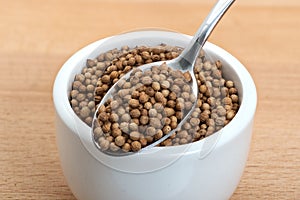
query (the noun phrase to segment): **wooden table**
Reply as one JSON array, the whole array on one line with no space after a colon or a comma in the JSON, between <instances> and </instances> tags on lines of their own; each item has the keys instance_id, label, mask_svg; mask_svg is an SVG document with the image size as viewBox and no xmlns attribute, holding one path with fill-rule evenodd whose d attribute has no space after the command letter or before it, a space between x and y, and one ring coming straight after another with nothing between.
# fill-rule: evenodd
<instances>
[{"instance_id":1,"label":"wooden table","mask_svg":"<svg viewBox=\"0 0 300 200\"><path fill-rule=\"evenodd\" d=\"M168 0L164 1L154 0L111 0L62 0L16 0L8 1L0 0L0 129L0 199L75 199L68 187L62 173L55 140L54 111L52 100L52 87L55 76L63 63L78 49L94 41L107 36L145 27L157 27L170 29L189 34L193 34L214 3L208 0ZM300 59L300 4L298 0L276 1L245 0L237 1L210 37L210 41L226 49L243 62L254 78L258 92L258 105L250 154L243 177L232 199L300 199Z\"/></svg>"}]
</instances>

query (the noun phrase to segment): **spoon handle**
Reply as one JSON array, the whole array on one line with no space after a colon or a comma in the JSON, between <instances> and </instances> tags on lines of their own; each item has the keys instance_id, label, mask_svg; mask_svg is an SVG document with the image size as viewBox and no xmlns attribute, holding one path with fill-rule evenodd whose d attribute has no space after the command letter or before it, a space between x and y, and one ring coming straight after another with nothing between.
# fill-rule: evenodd
<instances>
[{"instance_id":1,"label":"spoon handle","mask_svg":"<svg viewBox=\"0 0 300 200\"><path fill-rule=\"evenodd\" d=\"M219 0L215 5L206 18L196 33L191 41L179 57L179 61L182 65L181 64L182 67L186 66L186 69L192 70L198 56L198 55L204 44L207 40L211 33L218 23L223 16L233 3L236 0Z\"/></svg>"}]
</instances>

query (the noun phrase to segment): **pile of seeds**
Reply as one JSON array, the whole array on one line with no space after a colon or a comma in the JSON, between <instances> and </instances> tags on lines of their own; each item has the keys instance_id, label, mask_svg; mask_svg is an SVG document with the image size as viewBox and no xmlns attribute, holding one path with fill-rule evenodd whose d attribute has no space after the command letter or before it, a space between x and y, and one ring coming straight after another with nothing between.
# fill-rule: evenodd
<instances>
[{"instance_id":1,"label":"pile of seeds","mask_svg":"<svg viewBox=\"0 0 300 200\"><path fill-rule=\"evenodd\" d=\"M182 50L181 48L162 44L155 47L151 47L141 46L131 49L127 46L122 47L120 50L116 49L113 49L107 52L100 54L96 59L87 59L86 66L82 69L81 73L76 75L72 87L70 94L70 104L74 111L87 125L91 126L96 106L97 106L110 87L124 75L132 69L143 64L159 61L169 60L177 57Z\"/></svg>"},{"instance_id":2,"label":"pile of seeds","mask_svg":"<svg viewBox=\"0 0 300 200\"><path fill-rule=\"evenodd\" d=\"M70 94L70 103L74 111L87 125L91 126L96 107L109 89L114 84L123 76L132 69L144 64L164 60L169 60L176 57L181 53L182 48L169 46L163 44L155 47L147 47L143 46L137 47L131 49L127 46L123 47L119 50L115 49L109 51L101 54L95 59L88 59L86 64L81 73L76 75L72 87ZM161 143L160 146L179 145L197 141L212 134L228 124L235 115L239 108L239 103L238 92L234 85L233 81L224 79L222 72L222 64L219 60L211 62L204 57L204 52L200 52L194 71L198 84L199 92L197 102L197 106L190 117L177 132L168 139ZM191 102L182 102L187 109ZM111 142L117 142L115 137L114 141L110 138ZM113 144L111 151L115 150Z\"/></svg>"},{"instance_id":3,"label":"pile of seeds","mask_svg":"<svg viewBox=\"0 0 300 200\"><path fill-rule=\"evenodd\" d=\"M109 150L115 152L122 149L123 152L138 151L142 148L155 142L174 129L181 120L190 110L197 97L190 93L192 89L190 83L192 79L189 72L182 73L181 71L170 68L164 63L160 66L152 66L150 69L143 71L138 68L134 69L130 75L129 79L121 79L118 83L110 99L100 106L97 113L98 119L97 126L94 126L94 139L103 151ZM200 120L195 118L194 120Z\"/></svg>"}]
</instances>

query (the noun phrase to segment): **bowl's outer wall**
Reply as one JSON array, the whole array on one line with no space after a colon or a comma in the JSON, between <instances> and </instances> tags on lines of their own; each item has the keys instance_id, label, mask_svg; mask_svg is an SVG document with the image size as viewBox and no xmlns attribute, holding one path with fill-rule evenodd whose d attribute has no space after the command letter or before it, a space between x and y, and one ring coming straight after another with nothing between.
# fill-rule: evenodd
<instances>
[{"instance_id":1,"label":"bowl's outer wall","mask_svg":"<svg viewBox=\"0 0 300 200\"><path fill-rule=\"evenodd\" d=\"M152 173L138 174L126 173L114 170L104 165L97 160L85 149L80 140L65 124L57 114L56 121L58 150L60 154L61 165L68 184L77 199L82 200L113 200L117 199L128 200L151 200L155 199L164 200L180 200L187 199L191 200L208 199L228 199L232 195L240 180L246 162L251 139L252 127L252 121L243 128L243 132L230 142L220 148L216 149L204 159L200 159L192 154L181 158L168 167Z\"/></svg>"},{"instance_id":2,"label":"bowl's outer wall","mask_svg":"<svg viewBox=\"0 0 300 200\"><path fill-rule=\"evenodd\" d=\"M229 123L226 127L225 135L221 135L218 145L209 155L202 159L199 159L199 152L189 152L172 164L162 169L147 173L128 173L115 170L103 164L93 156L83 144L78 135L76 127L75 121L70 117L72 110L68 102L67 93L70 86L70 74L62 74L66 71L66 67L74 67L76 66L64 66L72 63L67 61L59 73L55 84L53 93L56 112L56 130L57 142L62 168L68 184L75 196L80 200L117 200L151 200L155 199L164 200L178 200L187 199L191 200L202 199L227 199L231 196L238 184L245 166L250 145L254 113L256 106L256 92L254 84L250 76L248 85L253 93L251 97L252 104L248 106L247 113L239 113L235 123ZM66 83L62 88L60 84L63 79ZM80 59L73 56L68 61ZM80 51L87 51L91 45ZM89 129L82 134L89 134Z\"/></svg>"}]
</instances>

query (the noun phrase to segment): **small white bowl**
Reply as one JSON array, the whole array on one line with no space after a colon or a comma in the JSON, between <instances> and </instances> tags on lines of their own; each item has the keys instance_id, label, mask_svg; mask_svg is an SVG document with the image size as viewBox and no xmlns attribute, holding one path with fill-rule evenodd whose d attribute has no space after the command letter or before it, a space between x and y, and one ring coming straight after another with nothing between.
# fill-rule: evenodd
<instances>
[{"instance_id":1,"label":"small white bowl","mask_svg":"<svg viewBox=\"0 0 300 200\"><path fill-rule=\"evenodd\" d=\"M117 36L106 38L93 43L76 52L62 67L55 80L53 91L53 98L56 111L56 130L57 142L62 168L68 184L75 196L81 200L142 200L178 200L187 199L191 200L202 199L228 199L233 193L239 182L246 163L251 139L253 122L257 101L256 88L250 75L243 65L234 57L222 49L208 42L204 46L205 52L214 60L220 60L223 65L223 71L226 78L233 80L239 92L240 108L233 120L220 131L202 140L186 145L171 147L156 147L144 153L118 158L105 155L99 151L93 143L90 128L76 116L71 107L68 98L71 87L75 74L79 73L84 66L87 58L94 58L100 53L115 48L119 48L125 45L132 47L143 45L155 46L162 43L174 46L186 47L192 36L167 31L145 30L122 34Z\"/></svg>"}]
</instances>

